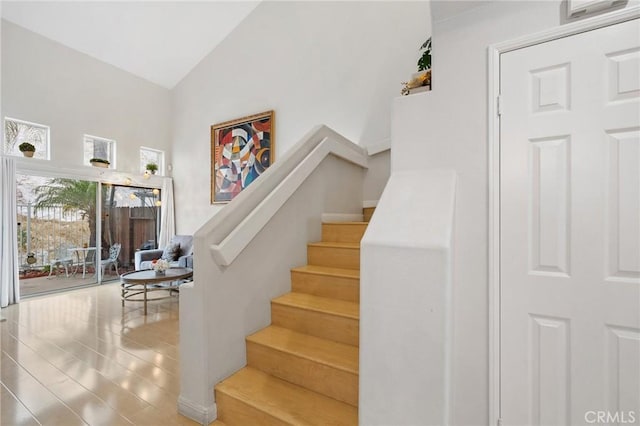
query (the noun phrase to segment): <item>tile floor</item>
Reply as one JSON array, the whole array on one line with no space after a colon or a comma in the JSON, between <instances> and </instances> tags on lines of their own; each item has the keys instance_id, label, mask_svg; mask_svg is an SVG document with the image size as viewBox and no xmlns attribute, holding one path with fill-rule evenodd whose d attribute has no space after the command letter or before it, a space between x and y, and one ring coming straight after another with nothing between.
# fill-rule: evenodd
<instances>
[{"instance_id":1,"label":"tile floor","mask_svg":"<svg viewBox=\"0 0 640 426\"><path fill-rule=\"evenodd\" d=\"M178 297L149 303L147 316L142 315L142 303L127 303L125 307L121 306L119 287L117 283L25 300L2 310L2 314L7 320L0 323L1 345L0 376L0 424L4 426L15 425L165 425L195 425L196 423L178 414L176 409L179 390L179 346Z\"/></svg>"},{"instance_id":2,"label":"tile floor","mask_svg":"<svg viewBox=\"0 0 640 426\"><path fill-rule=\"evenodd\" d=\"M59 276L53 276L50 278L46 276L26 279L21 278L19 281L20 285L20 293L22 298L29 297L43 293L48 293L68 289L79 288L84 286L95 285L97 279L92 275L90 275L84 279L82 279L80 274L74 276L66 277L63 274Z\"/></svg>"}]
</instances>

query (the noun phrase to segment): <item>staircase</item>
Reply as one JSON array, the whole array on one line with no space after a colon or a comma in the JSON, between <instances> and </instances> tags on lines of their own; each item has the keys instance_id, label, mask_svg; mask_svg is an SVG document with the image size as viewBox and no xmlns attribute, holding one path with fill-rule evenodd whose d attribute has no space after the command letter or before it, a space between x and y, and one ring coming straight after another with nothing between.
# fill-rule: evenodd
<instances>
[{"instance_id":1,"label":"staircase","mask_svg":"<svg viewBox=\"0 0 640 426\"><path fill-rule=\"evenodd\" d=\"M246 338L247 366L217 385L215 391L218 413L217 425L358 425L358 380L360 241L367 226L367 222L337 222L322 224L322 241L308 244L307 255L308 265L291 270L292 292L271 300L272 324Z\"/></svg>"}]
</instances>

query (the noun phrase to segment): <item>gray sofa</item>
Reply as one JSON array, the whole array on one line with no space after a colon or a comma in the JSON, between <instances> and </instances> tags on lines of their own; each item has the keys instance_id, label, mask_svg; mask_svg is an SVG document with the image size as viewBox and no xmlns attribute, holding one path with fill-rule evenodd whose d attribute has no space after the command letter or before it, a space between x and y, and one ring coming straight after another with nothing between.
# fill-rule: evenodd
<instances>
[{"instance_id":1,"label":"gray sofa","mask_svg":"<svg viewBox=\"0 0 640 426\"><path fill-rule=\"evenodd\" d=\"M175 235L172 239L169 245L179 244L180 248L180 255L178 259L169 262L172 267L182 267L193 268L193 237L189 235ZM159 259L163 256L164 249L155 249L153 250L140 250L135 253L135 269L138 270L152 269L152 261Z\"/></svg>"}]
</instances>

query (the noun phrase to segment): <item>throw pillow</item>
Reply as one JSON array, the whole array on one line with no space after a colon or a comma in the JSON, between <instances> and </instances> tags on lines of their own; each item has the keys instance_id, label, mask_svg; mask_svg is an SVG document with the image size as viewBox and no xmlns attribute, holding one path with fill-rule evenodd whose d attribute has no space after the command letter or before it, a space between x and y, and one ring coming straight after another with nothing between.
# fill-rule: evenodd
<instances>
[{"instance_id":1,"label":"throw pillow","mask_svg":"<svg viewBox=\"0 0 640 426\"><path fill-rule=\"evenodd\" d=\"M179 258L181 253L180 246L179 244L169 244L164 250L161 258L170 262L175 261Z\"/></svg>"}]
</instances>

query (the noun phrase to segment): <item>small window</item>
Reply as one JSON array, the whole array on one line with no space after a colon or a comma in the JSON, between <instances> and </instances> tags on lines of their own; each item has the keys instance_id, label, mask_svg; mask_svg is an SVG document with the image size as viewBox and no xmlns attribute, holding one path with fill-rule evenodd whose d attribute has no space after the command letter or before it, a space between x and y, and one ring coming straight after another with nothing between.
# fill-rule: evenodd
<instances>
[{"instance_id":1,"label":"small window","mask_svg":"<svg viewBox=\"0 0 640 426\"><path fill-rule=\"evenodd\" d=\"M84 135L84 165L90 165L91 158L98 158L108 160L110 164L108 168L116 169L115 158L116 143L114 140L88 135Z\"/></svg>"},{"instance_id":2,"label":"small window","mask_svg":"<svg viewBox=\"0 0 640 426\"><path fill-rule=\"evenodd\" d=\"M140 171L143 173L147 171L147 164L155 164L157 167L157 173L163 176L164 172L164 153L163 151L145 147L140 147Z\"/></svg>"},{"instance_id":3,"label":"small window","mask_svg":"<svg viewBox=\"0 0 640 426\"><path fill-rule=\"evenodd\" d=\"M5 117L5 130L4 153L8 155L23 156L19 146L24 143L29 143L35 147L34 158L49 160L49 150L50 130L48 126L16 119Z\"/></svg>"}]
</instances>

